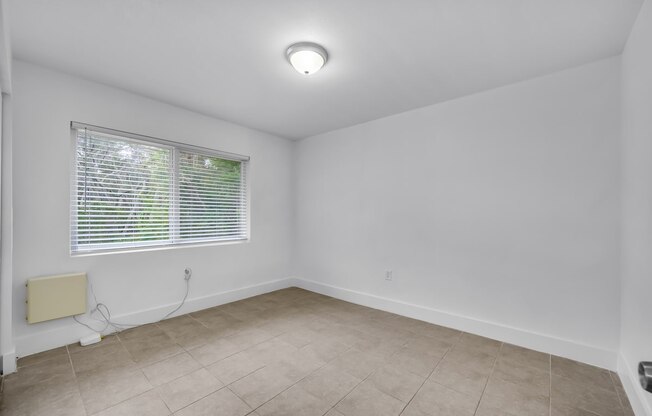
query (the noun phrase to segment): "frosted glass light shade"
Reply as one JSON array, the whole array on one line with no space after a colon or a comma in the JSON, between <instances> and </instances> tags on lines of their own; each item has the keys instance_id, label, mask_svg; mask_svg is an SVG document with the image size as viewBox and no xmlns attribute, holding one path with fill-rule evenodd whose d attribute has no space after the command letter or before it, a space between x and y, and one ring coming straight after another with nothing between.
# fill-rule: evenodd
<instances>
[{"instance_id":1,"label":"frosted glass light shade","mask_svg":"<svg viewBox=\"0 0 652 416\"><path fill-rule=\"evenodd\" d=\"M325 49L319 45L311 43L298 43L288 47L286 54L291 65L300 73L306 75L310 75L321 69L327 60L327 54Z\"/></svg>"}]
</instances>

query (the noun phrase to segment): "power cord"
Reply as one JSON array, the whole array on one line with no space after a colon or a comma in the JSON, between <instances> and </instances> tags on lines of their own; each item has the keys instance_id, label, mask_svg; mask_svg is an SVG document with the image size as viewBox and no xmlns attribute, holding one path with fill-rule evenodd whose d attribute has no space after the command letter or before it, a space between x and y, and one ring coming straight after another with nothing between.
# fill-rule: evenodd
<instances>
[{"instance_id":1,"label":"power cord","mask_svg":"<svg viewBox=\"0 0 652 416\"><path fill-rule=\"evenodd\" d=\"M118 323L113 321L109 307L105 303L98 302L92 283L90 285L90 290L96 306L90 311L89 317L97 322L101 322L105 326L99 330L94 328L90 325L80 321L77 316L73 316L73 319L79 324L84 326L94 332L102 334L110 328L112 328L114 332L120 332L133 327L160 322L168 318L183 307L189 294L190 284L190 278L192 274L192 270L189 268L184 269L184 280L186 284L186 289L185 294L179 305L174 309L161 318L153 322L130 324L132 323ZM100 314L100 318L95 318L94 314Z\"/></svg>"}]
</instances>

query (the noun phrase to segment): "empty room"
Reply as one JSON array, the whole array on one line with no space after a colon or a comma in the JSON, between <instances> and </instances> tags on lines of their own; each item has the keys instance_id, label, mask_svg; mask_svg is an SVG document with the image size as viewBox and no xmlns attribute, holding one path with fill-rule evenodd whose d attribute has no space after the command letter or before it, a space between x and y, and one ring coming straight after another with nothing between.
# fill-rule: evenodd
<instances>
[{"instance_id":1,"label":"empty room","mask_svg":"<svg viewBox=\"0 0 652 416\"><path fill-rule=\"evenodd\" d=\"M0 181L0 416L652 416L652 0L0 0Z\"/></svg>"}]
</instances>

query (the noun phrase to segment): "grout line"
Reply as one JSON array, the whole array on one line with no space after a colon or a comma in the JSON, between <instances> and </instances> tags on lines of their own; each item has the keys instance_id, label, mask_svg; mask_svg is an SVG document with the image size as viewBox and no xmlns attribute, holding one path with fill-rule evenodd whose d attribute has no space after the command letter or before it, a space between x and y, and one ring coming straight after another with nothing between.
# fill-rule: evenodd
<instances>
[{"instance_id":1,"label":"grout line","mask_svg":"<svg viewBox=\"0 0 652 416\"><path fill-rule=\"evenodd\" d=\"M609 371L611 381L615 391L620 403L621 407L624 413L625 407L623 400L622 401L620 390L616 384L615 379L614 381L614 374L616 374L615 376L618 377L617 373Z\"/></svg>"},{"instance_id":2,"label":"grout line","mask_svg":"<svg viewBox=\"0 0 652 416\"><path fill-rule=\"evenodd\" d=\"M310 372L300 379L285 389L280 392L276 395L260 405L254 409L252 410L255 411L284 392L288 390L296 385L308 377L326 366L330 363L337 359L338 357L351 350L354 347L350 347L350 348L340 354L335 358L332 360L326 362L321 366L311 372ZM312 395L309 391L308 394Z\"/></svg>"},{"instance_id":3,"label":"grout line","mask_svg":"<svg viewBox=\"0 0 652 416\"><path fill-rule=\"evenodd\" d=\"M376 372L374 371L373 371L358 383L346 394L341 398L324 413L324 415L334 409L337 410L334 408L354 391L354 390L368 379Z\"/></svg>"},{"instance_id":4,"label":"grout line","mask_svg":"<svg viewBox=\"0 0 652 416\"><path fill-rule=\"evenodd\" d=\"M88 410L81 394L81 390L79 385L79 381L72 361L72 358L68 345L65 346L69 362L72 370L75 387L81 401L84 412L87 416L89 414Z\"/></svg>"},{"instance_id":5,"label":"grout line","mask_svg":"<svg viewBox=\"0 0 652 416\"><path fill-rule=\"evenodd\" d=\"M549 416L552 416L552 355L548 354L549 362Z\"/></svg>"},{"instance_id":6,"label":"grout line","mask_svg":"<svg viewBox=\"0 0 652 416\"><path fill-rule=\"evenodd\" d=\"M505 343L501 341L501 343L497 356L495 357L491 371L488 377L479 399L475 410L474 415L477 414L479 408L485 393L486 389L493 374L497 363L500 356L500 354Z\"/></svg>"},{"instance_id":7,"label":"grout line","mask_svg":"<svg viewBox=\"0 0 652 416\"><path fill-rule=\"evenodd\" d=\"M412 396L405 404L405 405L399 414L399 416L403 414L403 413L407 408L422 388L443 361L448 354L455 346L459 342L461 338L463 333L460 332L455 343L454 343L449 347L433 369L424 380L419 387Z\"/></svg>"}]
</instances>

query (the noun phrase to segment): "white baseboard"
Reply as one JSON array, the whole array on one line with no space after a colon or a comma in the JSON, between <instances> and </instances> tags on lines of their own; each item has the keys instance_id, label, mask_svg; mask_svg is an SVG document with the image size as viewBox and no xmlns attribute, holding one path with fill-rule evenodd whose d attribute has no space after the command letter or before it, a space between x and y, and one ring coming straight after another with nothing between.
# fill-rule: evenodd
<instances>
[{"instance_id":1,"label":"white baseboard","mask_svg":"<svg viewBox=\"0 0 652 416\"><path fill-rule=\"evenodd\" d=\"M325 284L301 278L293 278L293 284L298 287L361 305L394 313L475 334L510 343L531 349L564 357L612 370L617 368L617 352L545 334L536 333L522 329L459 315L427 307Z\"/></svg>"},{"instance_id":2,"label":"white baseboard","mask_svg":"<svg viewBox=\"0 0 652 416\"><path fill-rule=\"evenodd\" d=\"M15 338L17 356L22 357L77 342L80 338L91 334L90 330L74 322L73 318L64 318L70 322L69 326L56 328ZM286 288L292 285L293 279L286 278L199 297L188 299L182 308L171 316L172 317L224 304L277 290ZM112 317L116 322L135 323L147 323L160 320L167 313L179 304L174 303L134 312L118 315Z\"/></svg>"},{"instance_id":3,"label":"white baseboard","mask_svg":"<svg viewBox=\"0 0 652 416\"><path fill-rule=\"evenodd\" d=\"M16 354L15 349L8 352L2 354L1 359L0 365L0 369L3 375L11 374L16 371Z\"/></svg>"},{"instance_id":4,"label":"white baseboard","mask_svg":"<svg viewBox=\"0 0 652 416\"><path fill-rule=\"evenodd\" d=\"M637 368L633 369L629 366L626 360L622 354L618 354L618 373L620 377L635 414L638 416L652 416L652 407L650 404L652 395L650 393L646 392L640 387Z\"/></svg>"},{"instance_id":5,"label":"white baseboard","mask_svg":"<svg viewBox=\"0 0 652 416\"><path fill-rule=\"evenodd\" d=\"M617 352L596 347L552 336L454 314L427 307L333 286L301 278L286 278L200 297L188 299L183 308L172 316L176 316L289 287L294 286L358 304L441 325L492 338L540 351L565 357L612 370L617 369ZM69 326L16 337L16 353L19 357L29 355L76 342L83 336L89 335L90 331L68 318L70 322ZM159 319L177 305L169 304L113 317L119 322L151 322Z\"/></svg>"}]
</instances>

